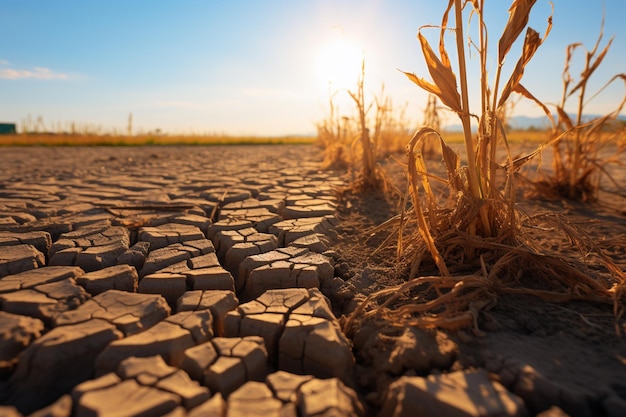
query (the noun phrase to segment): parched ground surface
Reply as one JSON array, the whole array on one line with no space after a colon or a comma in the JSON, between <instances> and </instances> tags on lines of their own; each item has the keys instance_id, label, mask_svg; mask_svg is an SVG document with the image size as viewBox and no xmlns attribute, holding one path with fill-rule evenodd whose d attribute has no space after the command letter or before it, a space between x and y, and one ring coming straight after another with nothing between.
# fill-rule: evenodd
<instances>
[{"instance_id":1,"label":"parched ground surface","mask_svg":"<svg viewBox=\"0 0 626 417\"><path fill-rule=\"evenodd\" d=\"M386 235L368 231L397 213L397 200L377 194L338 193L349 179L340 172L320 171L321 151L313 146L238 146L230 147L13 147L0 150L0 415L166 415L170 416L241 415L372 415L395 416L432 415L521 415L626 416L626 343L615 331L626 332L622 319L616 324L612 305L600 303L547 303L528 296L505 296L478 317L479 334L470 329L452 332L395 326L381 318L358 321L344 334L345 319L369 293L405 282L409 268L396 260L393 248L372 254ZM531 214L548 210L559 213L582 229L624 270L626 266L626 224L622 170L613 171L619 182L602 192L600 205L588 205L521 199L522 208ZM581 257L564 239L547 228L537 228L532 235L547 251ZM402 187L402 170L391 162L388 175ZM589 275L603 269L590 258Z\"/></svg>"}]
</instances>

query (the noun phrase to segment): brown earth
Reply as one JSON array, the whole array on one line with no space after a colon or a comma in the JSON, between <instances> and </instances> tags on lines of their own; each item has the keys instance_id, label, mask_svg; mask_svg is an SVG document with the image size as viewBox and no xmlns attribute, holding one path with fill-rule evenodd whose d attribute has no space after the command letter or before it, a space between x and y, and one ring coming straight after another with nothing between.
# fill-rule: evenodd
<instances>
[{"instance_id":1,"label":"brown earth","mask_svg":"<svg viewBox=\"0 0 626 417\"><path fill-rule=\"evenodd\" d=\"M498 296L496 304L480 312L478 319L478 332L468 329L446 332L433 329L411 329L389 323L383 316L356 322L353 329L354 350L358 365L356 380L373 409L379 407L384 399L384 389L390 381L402 375L424 375L460 369L485 368L506 387L522 397L533 414L557 404L570 415L622 415L626 401L626 339L626 322L616 317L611 303L574 302L554 303L526 295ZM359 295L344 311L347 316L364 297L376 291L406 282L409 272L408 264L396 258L396 247L394 243L376 254L372 253L390 232L370 233L372 229L398 213L398 198L375 192L356 195L348 191L343 194L339 211L339 239L336 248L345 264L344 277L356 287ZM600 247L622 271L626 271L626 169L622 166L610 171L617 183L603 182L599 201L591 205L562 200L546 200L526 197L532 189L527 183L519 193L519 207L530 215L545 212L558 213ZM552 229L532 229L532 237L544 253L582 262L583 255L565 239ZM395 160L384 163L388 177L402 190L406 188L403 170ZM590 257L587 261L587 272L592 276L604 269L596 258ZM527 177L532 176L536 165L523 173ZM528 151L529 146L518 146L517 152ZM418 275L429 275L437 272L425 270ZM415 297L426 296L426 292L411 294ZM543 168L548 167L549 160L544 159ZM377 309L375 303L367 309Z\"/></svg>"},{"instance_id":2,"label":"brown earth","mask_svg":"<svg viewBox=\"0 0 626 417\"><path fill-rule=\"evenodd\" d=\"M353 383L368 406L367 415L377 415L384 401L388 384L402 375L427 375L478 368L486 369L509 390L521 396L533 415L557 404L570 415L626 415L626 364L625 319L616 320L612 304L586 302L552 303L529 296L498 296L495 303L478 314L477 332L472 329L449 331L398 326L381 318L357 322L350 332L357 365ZM334 272L354 286L356 296L350 300L332 300L342 323L368 294L406 282L410 273L406 261L397 261L394 244L373 255L389 232L371 233L372 229L398 213L398 198L374 192L359 194L343 192L339 200L337 233L332 245L339 258ZM626 170L623 166L610 171L617 183L604 182L599 203L585 204L525 197L528 186L520 190L519 207L530 215L547 211L558 214L587 234L586 238L601 247L622 271L626 269ZM155 169L189 166L189 161L173 148L160 148L132 158L107 157L96 150L85 150L88 163L66 160L63 148L51 148L41 160L32 161L27 165L5 152L0 173L15 181L44 179L54 175L73 178L97 169L124 172L130 165ZM547 228L531 229L534 242L547 254L560 255L582 261L583 256L560 235ZM389 179L400 189L406 187L402 167L391 159L384 162ZM588 257L585 271L591 276L606 273L595 257ZM259 156L258 171L279 163L280 155ZM237 147L223 152L220 158L238 160ZM531 148L519 145L514 151L521 153ZM419 275L430 275L436 272L426 269ZM204 155L189 155L190 159L204 158ZM64 166L62 172L51 162ZM419 300L420 293L410 294ZM547 157L543 167L550 166Z\"/></svg>"}]
</instances>

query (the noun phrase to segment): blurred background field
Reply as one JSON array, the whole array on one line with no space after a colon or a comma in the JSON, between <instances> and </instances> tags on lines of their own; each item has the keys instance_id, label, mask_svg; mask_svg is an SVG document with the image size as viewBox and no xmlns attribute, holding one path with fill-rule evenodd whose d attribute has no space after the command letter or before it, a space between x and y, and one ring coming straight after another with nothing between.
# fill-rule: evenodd
<instances>
[{"instance_id":1,"label":"blurred background field","mask_svg":"<svg viewBox=\"0 0 626 417\"><path fill-rule=\"evenodd\" d=\"M250 136L208 135L162 135L148 134L129 136L117 135L73 134L31 133L33 134L20 134L0 135L0 146L129 146L152 145L245 145L312 144L317 139L307 136L282 136L272 137Z\"/></svg>"}]
</instances>

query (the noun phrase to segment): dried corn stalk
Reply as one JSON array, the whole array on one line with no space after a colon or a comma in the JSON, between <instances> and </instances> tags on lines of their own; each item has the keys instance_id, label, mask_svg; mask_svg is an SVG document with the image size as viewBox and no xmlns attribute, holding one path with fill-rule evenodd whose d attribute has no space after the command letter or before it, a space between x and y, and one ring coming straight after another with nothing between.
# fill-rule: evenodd
<instances>
[{"instance_id":1,"label":"dried corn stalk","mask_svg":"<svg viewBox=\"0 0 626 417\"><path fill-rule=\"evenodd\" d=\"M423 89L434 95L460 117L464 133L467 166L460 166L461 158L448 146L440 133L428 126L418 130L407 146L409 184L405 201L412 203L387 224L398 225L398 256L412 257L411 276L406 284L373 294L352 314L344 328L348 333L358 316L382 316L397 324L457 328L476 324L477 314L501 293L525 293L553 301L589 300L613 303L616 317L621 317L626 277L620 270L593 245L580 250L584 260L585 250L596 252L605 263L608 273L603 279L596 280L580 272L581 264L560 257L542 254L524 231L524 217L516 209L514 174L520 166L542 150L513 161L509 151L505 133L498 116L514 91L548 109L521 84L525 68L552 28L551 15L543 36L528 26L528 17L535 0L514 0L509 11L509 20L498 42L498 65L492 86L487 81L487 27L483 18L484 0L449 0L441 22L438 55L421 31L433 26L423 26L417 34L432 82L409 72L405 75ZM463 22L463 7L470 7L478 19L481 102L480 113L471 112L469 105ZM439 178L427 171L420 144L429 136L438 138L448 178ZM525 30L520 56L507 79L502 75L503 65L513 45ZM561 230L571 242L584 241L585 237L559 219L548 217L541 220L551 223L555 230ZM442 276L436 277L417 277L417 272L427 252ZM429 182L433 179L446 182L452 198L440 205ZM445 44L445 34L452 30L456 43L458 74L452 67ZM541 281L540 287L519 285L528 269L535 273L532 279ZM507 156L503 163L496 160L497 146L503 146ZM478 130L476 137L471 132L471 117L477 120ZM416 232L408 235L404 230L411 223L415 223ZM422 288L420 299L413 298L409 293ZM448 19L454 13L455 28L448 27ZM504 168L504 181L499 181L497 174ZM525 217L525 222L531 224L538 219ZM366 312L377 301L378 307ZM549 143L558 142L559 136Z\"/></svg>"}]
</instances>

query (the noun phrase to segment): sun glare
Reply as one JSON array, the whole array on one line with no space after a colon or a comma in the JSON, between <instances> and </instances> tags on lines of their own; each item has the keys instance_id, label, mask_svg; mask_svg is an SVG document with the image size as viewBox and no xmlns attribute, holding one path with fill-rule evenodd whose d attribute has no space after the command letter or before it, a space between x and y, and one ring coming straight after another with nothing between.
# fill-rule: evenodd
<instances>
[{"instance_id":1,"label":"sun glare","mask_svg":"<svg viewBox=\"0 0 626 417\"><path fill-rule=\"evenodd\" d=\"M342 38L334 40L321 50L317 57L316 67L316 71L319 82L327 88L330 87L331 92L343 89L353 89L357 83L360 74L363 57L362 51L354 44Z\"/></svg>"}]
</instances>

